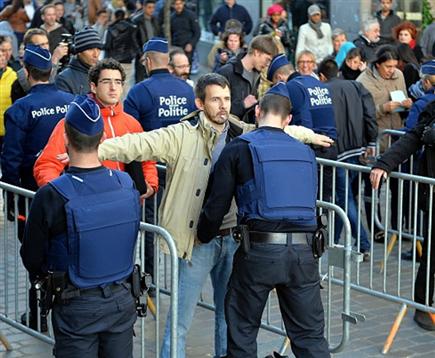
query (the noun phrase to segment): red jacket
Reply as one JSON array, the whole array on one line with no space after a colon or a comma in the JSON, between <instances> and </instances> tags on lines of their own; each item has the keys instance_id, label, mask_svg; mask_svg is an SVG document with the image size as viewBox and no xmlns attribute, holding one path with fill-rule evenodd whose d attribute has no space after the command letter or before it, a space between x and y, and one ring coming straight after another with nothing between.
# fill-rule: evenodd
<instances>
[{"instance_id":1,"label":"red jacket","mask_svg":"<svg viewBox=\"0 0 435 358\"><path fill-rule=\"evenodd\" d=\"M55 157L59 154L66 153L66 148L64 138L64 118L55 127L45 147L38 158L33 169L34 178L40 187L61 175L66 166ZM101 107L101 112L104 122L104 133L107 138L117 137L129 133L144 132L138 121L128 114L123 111L122 103L119 103L112 107ZM146 180L153 188L157 193L158 185L158 178L156 166L154 161L147 161L142 163L143 172ZM124 163L111 161L103 161L102 164L108 168L124 171Z\"/></svg>"}]
</instances>

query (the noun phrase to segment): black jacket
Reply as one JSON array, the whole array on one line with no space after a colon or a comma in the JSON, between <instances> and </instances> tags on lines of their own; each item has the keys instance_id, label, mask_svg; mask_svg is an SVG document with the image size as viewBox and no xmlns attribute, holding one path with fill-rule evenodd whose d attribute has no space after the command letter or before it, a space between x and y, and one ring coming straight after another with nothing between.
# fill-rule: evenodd
<instances>
[{"instance_id":1,"label":"black jacket","mask_svg":"<svg viewBox=\"0 0 435 358\"><path fill-rule=\"evenodd\" d=\"M154 16L151 19L151 24L153 28L154 32L153 36L148 33L145 24L145 19L143 10L140 10L131 17L133 24L137 26L136 39L138 46L141 48L150 38L154 36L158 36L160 33L158 21Z\"/></svg>"},{"instance_id":2,"label":"black jacket","mask_svg":"<svg viewBox=\"0 0 435 358\"><path fill-rule=\"evenodd\" d=\"M390 44L394 43L393 32L392 34L392 29L396 26L402 21L399 16L396 15L393 10L390 10L390 12L388 16L383 19L382 20L381 11L376 12L375 16L378 21L380 25L380 33L382 44Z\"/></svg>"},{"instance_id":3,"label":"black jacket","mask_svg":"<svg viewBox=\"0 0 435 358\"><path fill-rule=\"evenodd\" d=\"M359 34L358 38L353 41L354 45L359 48L360 48L362 53L363 59L364 61L371 62L375 57L375 53L379 45L379 43L373 43L368 41L364 36L360 35Z\"/></svg>"},{"instance_id":4,"label":"black jacket","mask_svg":"<svg viewBox=\"0 0 435 358\"><path fill-rule=\"evenodd\" d=\"M136 56L139 50L139 47L136 40L137 32L137 27L132 21L122 19L116 21L108 27L105 46L106 54L105 53L106 58L112 58L122 63L131 63Z\"/></svg>"},{"instance_id":5,"label":"black jacket","mask_svg":"<svg viewBox=\"0 0 435 358\"><path fill-rule=\"evenodd\" d=\"M329 80L327 84L331 92L334 109L337 132L338 136L337 140L338 160L343 160L350 157L362 155L367 146L375 146L377 137L376 108L372 96L364 86L360 83L355 81L338 79Z\"/></svg>"},{"instance_id":6,"label":"black jacket","mask_svg":"<svg viewBox=\"0 0 435 358\"><path fill-rule=\"evenodd\" d=\"M435 100L427 105L421 114L415 127L404 135L402 136L385 152L382 155L374 165L373 168L380 168L388 172L390 172L397 168L399 164L403 162L418 151L424 144L422 139L423 133L426 127L432 124L435 119ZM422 162L424 165L419 165L419 174L421 175L435 178L435 146L425 146L425 150Z\"/></svg>"},{"instance_id":7,"label":"black jacket","mask_svg":"<svg viewBox=\"0 0 435 358\"><path fill-rule=\"evenodd\" d=\"M251 94L257 97L257 91L260 80L260 77L258 73L257 81L253 87L250 82L250 81L243 76L243 71L244 69L241 61L247 52L243 52L229 60L228 63L219 69L218 73L224 76L230 84L231 102L231 113L243 120L247 122L252 122L251 118L244 118L249 109L245 108L243 102L246 97Z\"/></svg>"},{"instance_id":8,"label":"black jacket","mask_svg":"<svg viewBox=\"0 0 435 358\"><path fill-rule=\"evenodd\" d=\"M81 62L77 57L73 57L70 62L66 69L61 72L56 78L55 83L58 89L77 95L83 95L89 93L90 89L88 81L88 72L90 67Z\"/></svg>"},{"instance_id":9,"label":"black jacket","mask_svg":"<svg viewBox=\"0 0 435 358\"><path fill-rule=\"evenodd\" d=\"M435 119L435 100L426 106L424 110L420 115L417 124L413 129L402 136L385 152L382 155L373 166L373 168L379 168L389 172L394 170L403 162L423 147L424 143L422 139L424 132L427 126L432 126ZM435 178L435 146L431 146L425 145L423 155L419 158L418 175ZM419 208L425 210L429 209L429 203L430 193L428 185L420 185L418 198L419 202Z\"/></svg>"},{"instance_id":10,"label":"black jacket","mask_svg":"<svg viewBox=\"0 0 435 358\"><path fill-rule=\"evenodd\" d=\"M171 31L172 45L184 48L187 44L191 44L194 49L199 40L201 32L196 15L190 10L184 9L179 15L174 11L171 15L171 23L170 21Z\"/></svg>"}]
</instances>

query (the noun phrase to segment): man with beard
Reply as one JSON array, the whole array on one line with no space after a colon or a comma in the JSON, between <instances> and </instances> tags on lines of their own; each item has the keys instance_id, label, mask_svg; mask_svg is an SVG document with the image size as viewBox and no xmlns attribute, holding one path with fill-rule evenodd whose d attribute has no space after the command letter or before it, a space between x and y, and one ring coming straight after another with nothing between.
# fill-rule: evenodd
<instances>
[{"instance_id":1,"label":"man with beard","mask_svg":"<svg viewBox=\"0 0 435 358\"><path fill-rule=\"evenodd\" d=\"M194 87L193 81L189 79L190 69L190 64L188 59L184 52L180 49L174 49L169 54L169 63L168 68L170 73L177 77L182 79L190 85Z\"/></svg>"},{"instance_id":2,"label":"man with beard","mask_svg":"<svg viewBox=\"0 0 435 358\"><path fill-rule=\"evenodd\" d=\"M214 73L208 73L200 77L195 88L195 102L199 110L192 113L182 119L180 123L146 133L130 134L107 140L100 146L99 155L101 160L116 160L126 162L148 160L157 160L165 163L167 167L167 185L159 210L160 225L166 228L176 243L179 257L177 351L179 358L185 358L185 341L192 322L195 309L202 287L210 273L214 289L215 319L215 356L222 357L226 355L226 326L224 314L224 297L232 266L232 259L237 246L232 236L233 229L236 225L236 209L233 205L223 220L217 234L209 243L199 245L196 236L196 228L201 209L206 196L209 177L226 143L230 140L229 120L238 120L230 115L231 101L229 82L222 76ZM162 350L162 357L169 357L170 345L170 320L168 316ZM164 253L168 253L167 246L163 246Z\"/></svg>"}]
</instances>

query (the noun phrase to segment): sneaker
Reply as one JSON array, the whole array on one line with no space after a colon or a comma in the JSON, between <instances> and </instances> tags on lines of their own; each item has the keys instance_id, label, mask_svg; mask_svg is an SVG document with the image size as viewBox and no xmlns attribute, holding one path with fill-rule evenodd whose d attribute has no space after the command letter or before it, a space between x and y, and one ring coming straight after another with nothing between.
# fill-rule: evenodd
<instances>
[{"instance_id":1,"label":"sneaker","mask_svg":"<svg viewBox=\"0 0 435 358\"><path fill-rule=\"evenodd\" d=\"M34 330L37 330L37 322L36 320L32 318L32 314L30 312L29 314L29 325L28 327ZM48 331L47 318L45 317L41 317L41 321L40 324L41 328L41 332L46 332ZM21 317L21 323L25 326L27 326L26 313L23 313Z\"/></svg>"},{"instance_id":2,"label":"sneaker","mask_svg":"<svg viewBox=\"0 0 435 358\"><path fill-rule=\"evenodd\" d=\"M415 311L414 320L418 326L428 331L435 331L435 324L432 320L430 314L426 312L418 310Z\"/></svg>"},{"instance_id":3,"label":"sneaker","mask_svg":"<svg viewBox=\"0 0 435 358\"><path fill-rule=\"evenodd\" d=\"M385 235L384 231L379 231L375 233L374 238L373 237L374 242L379 243L384 243L385 237Z\"/></svg>"}]
</instances>

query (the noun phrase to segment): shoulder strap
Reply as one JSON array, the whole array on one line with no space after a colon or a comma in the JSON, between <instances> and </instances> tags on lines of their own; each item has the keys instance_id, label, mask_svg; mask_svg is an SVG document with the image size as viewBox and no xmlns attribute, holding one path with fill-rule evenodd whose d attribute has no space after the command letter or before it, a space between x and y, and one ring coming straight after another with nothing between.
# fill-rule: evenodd
<instances>
[{"instance_id":1,"label":"shoulder strap","mask_svg":"<svg viewBox=\"0 0 435 358\"><path fill-rule=\"evenodd\" d=\"M74 176L70 174L64 174L50 182L49 183L60 195L69 201L73 198L77 196L77 193L72 181L76 178L76 180L82 181L82 179Z\"/></svg>"},{"instance_id":2,"label":"shoulder strap","mask_svg":"<svg viewBox=\"0 0 435 358\"><path fill-rule=\"evenodd\" d=\"M133 187L132 179L131 178L127 173L116 170L110 170L109 168L109 171L117 177L121 185L121 187L125 188L130 189Z\"/></svg>"}]
</instances>

